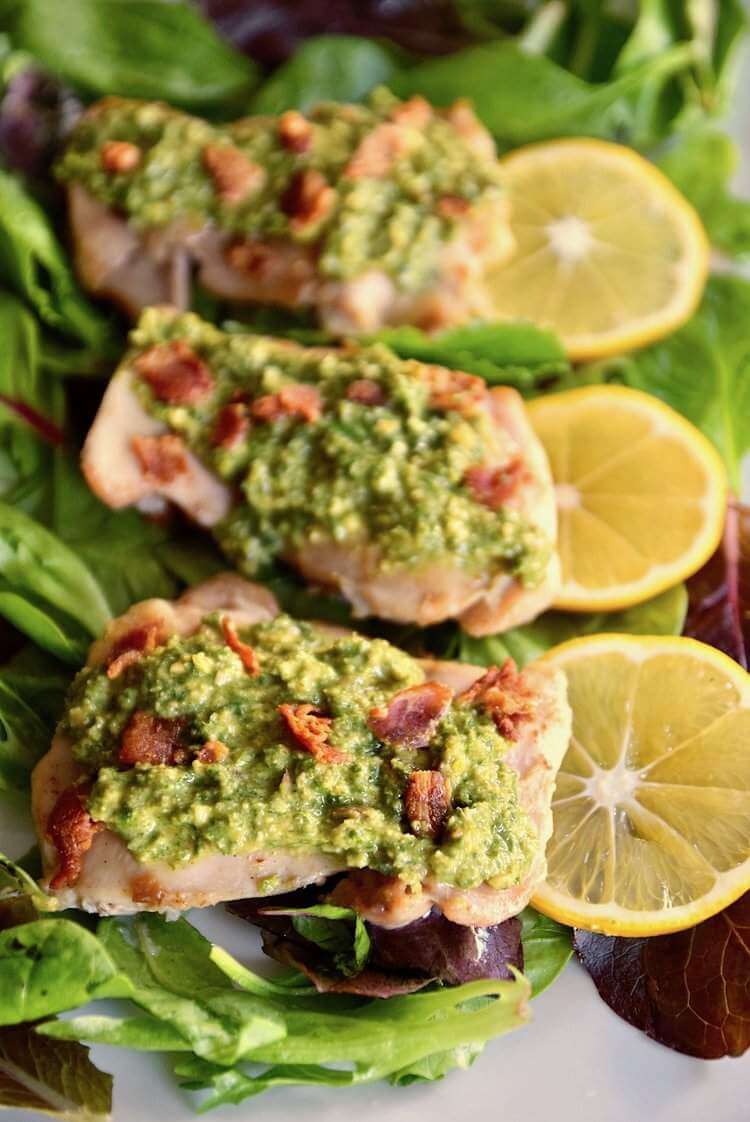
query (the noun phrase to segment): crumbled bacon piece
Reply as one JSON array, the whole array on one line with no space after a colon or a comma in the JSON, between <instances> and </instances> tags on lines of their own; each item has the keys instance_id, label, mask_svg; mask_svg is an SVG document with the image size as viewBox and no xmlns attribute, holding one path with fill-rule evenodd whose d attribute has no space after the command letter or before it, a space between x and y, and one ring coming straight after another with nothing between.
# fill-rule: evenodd
<instances>
[{"instance_id":1,"label":"crumbled bacon piece","mask_svg":"<svg viewBox=\"0 0 750 1122\"><path fill-rule=\"evenodd\" d=\"M313 128L310 122L297 110L288 110L280 115L278 128L280 141L285 149L299 154L307 151L312 143Z\"/></svg>"},{"instance_id":2,"label":"crumbled bacon piece","mask_svg":"<svg viewBox=\"0 0 750 1122\"><path fill-rule=\"evenodd\" d=\"M375 708L370 711L368 723L371 730L378 739L401 747L420 748L428 745L439 722L449 706L452 698L452 691L446 686L433 680L405 689L393 695L386 707Z\"/></svg>"},{"instance_id":3,"label":"crumbled bacon piece","mask_svg":"<svg viewBox=\"0 0 750 1122\"><path fill-rule=\"evenodd\" d=\"M440 216L450 220L457 220L465 216L471 205L468 199L458 196L448 195L443 197L438 201L437 210Z\"/></svg>"},{"instance_id":4,"label":"crumbled bacon piece","mask_svg":"<svg viewBox=\"0 0 750 1122\"><path fill-rule=\"evenodd\" d=\"M419 129L423 129L433 117L433 110L429 102L419 95L414 95L394 108L389 115L391 120L397 124Z\"/></svg>"},{"instance_id":5,"label":"crumbled bacon piece","mask_svg":"<svg viewBox=\"0 0 750 1122\"><path fill-rule=\"evenodd\" d=\"M309 168L295 174L280 199L281 210L288 216L290 229L293 234L302 234L312 227L316 227L330 215L336 204L337 194L335 190L321 173L315 169Z\"/></svg>"},{"instance_id":6,"label":"crumbled bacon piece","mask_svg":"<svg viewBox=\"0 0 750 1122\"><path fill-rule=\"evenodd\" d=\"M398 159L409 151L412 145L412 137L407 129L395 123L384 123L377 126L361 141L343 172L344 177L351 179L372 178L384 178L390 173Z\"/></svg>"},{"instance_id":7,"label":"crumbled bacon piece","mask_svg":"<svg viewBox=\"0 0 750 1122\"><path fill-rule=\"evenodd\" d=\"M529 480L529 474L521 458L517 456L503 466L473 465L466 470L463 481L477 501L495 511L500 510L513 496L521 484Z\"/></svg>"},{"instance_id":8,"label":"crumbled bacon piece","mask_svg":"<svg viewBox=\"0 0 750 1122\"><path fill-rule=\"evenodd\" d=\"M185 445L179 436L172 434L166 434L157 436L134 436L131 440L131 446L140 464L144 476L147 480L159 484L167 484L186 472L188 467Z\"/></svg>"},{"instance_id":9,"label":"crumbled bacon piece","mask_svg":"<svg viewBox=\"0 0 750 1122\"><path fill-rule=\"evenodd\" d=\"M345 395L348 400L359 404L371 406L382 405L386 399L385 391L379 383L371 379L364 378L353 381L348 387Z\"/></svg>"},{"instance_id":10,"label":"crumbled bacon piece","mask_svg":"<svg viewBox=\"0 0 750 1122\"><path fill-rule=\"evenodd\" d=\"M249 428L249 419L246 405L240 401L225 405L219 412L211 436L211 441L214 446L226 448L233 448L242 442Z\"/></svg>"},{"instance_id":11,"label":"crumbled bacon piece","mask_svg":"<svg viewBox=\"0 0 750 1122\"><path fill-rule=\"evenodd\" d=\"M290 383L275 393L264 395L254 400L249 407L253 418L259 421L272 422L287 416L297 416L310 423L316 422L320 417L322 410L322 399L316 387L302 383Z\"/></svg>"},{"instance_id":12,"label":"crumbled bacon piece","mask_svg":"<svg viewBox=\"0 0 750 1122\"><path fill-rule=\"evenodd\" d=\"M68 788L59 796L47 821L46 833L56 849L58 857L57 871L50 882L51 890L57 890L75 884L81 874L83 858L91 847L95 835L103 828L103 824L92 819L86 807L87 790L73 786Z\"/></svg>"},{"instance_id":13,"label":"crumbled bacon piece","mask_svg":"<svg viewBox=\"0 0 750 1122\"><path fill-rule=\"evenodd\" d=\"M202 159L204 166L213 179L215 192L222 201L231 204L238 204L261 189L266 179L266 172L261 166L251 160L239 149L229 145L210 144L205 146L202 152Z\"/></svg>"},{"instance_id":14,"label":"crumbled bacon piece","mask_svg":"<svg viewBox=\"0 0 750 1122\"><path fill-rule=\"evenodd\" d=\"M532 716L532 694L512 659L507 659L501 667L490 667L483 676L457 698L458 704L475 704L480 706L491 715L500 734L507 739L513 741L518 739L520 732L520 726Z\"/></svg>"},{"instance_id":15,"label":"crumbled bacon piece","mask_svg":"<svg viewBox=\"0 0 750 1122\"><path fill-rule=\"evenodd\" d=\"M332 746L328 742L333 719L323 716L312 704L306 703L297 704L280 704L278 710L289 731L298 744L313 756L317 761L327 763L338 763L348 759L347 754Z\"/></svg>"},{"instance_id":16,"label":"crumbled bacon piece","mask_svg":"<svg viewBox=\"0 0 750 1122\"><path fill-rule=\"evenodd\" d=\"M199 750L195 758L201 763L207 764L220 763L227 759L229 752L228 747L220 741L214 740L209 740Z\"/></svg>"},{"instance_id":17,"label":"crumbled bacon piece","mask_svg":"<svg viewBox=\"0 0 750 1122\"><path fill-rule=\"evenodd\" d=\"M193 405L204 399L214 390L215 381L209 368L184 340L175 340L153 345L135 359L134 366L137 372L149 385L156 398L171 405Z\"/></svg>"},{"instance_id":18,"label":"crumbled bacon piece","mask_svg":"<svg viewBox=\"0 0 750 1122\"><path fill-rule=\"evenodd\" d=\"M447 781L438 770L417 770L410 774L404 794L404 805L407 819L413 833L421 837L437 838L450 809L450 790Z\"/></svg>"},{"instance_id":19,"label":"crumbled bacon piece","mask_svg":"<svg viewBox=\"0 0 750 1122\"><path fill-rule=\"evenodd\" d=\"M186 723L183 718L162 718L141 710L136 710L125 727L121 737L118 761L122 766L132 766L139 763L144 764L172 766L186 762L187 753L182 744L182 736Z\"/></svg>"},{"instance_id":20,"label":"crumbled bacon piece","mask_svg":"<svg viewBox=\"0 0 750 1122\"><path fill-rule=\"evenodd\" d=\"M430 407L436 410L445 411L451 410L467 414L475 412L476 408L485 400L487 392L486 385L482 378L462 371L453 370L437 365L423 365L420 369L420 376L428 385L430 392Z\"/></svg>"},{"instance_id":21,"label":"crumbled bacon piece","mask_svg":"<svg viewBox=\"0 0 750 1122\"><path fill-rule=\"evenodd\" d=\"M110 140L104 143L100 151L100 160L103 170L109 174L124 174L134 170L140 164L142 156L141 149L135 144L125 141Z\"/></svg>"},{"instance_id":22,"label":"crumbled bacon piece","mask_svg":"<svg viewBox=\"0 0 750 1122\"><path fill-rule=\"evenodd\" d=\"M221 621L223 635L226 643L240 658L244 668L250 676L257 676L260 672L260 662L252 647L240 640L232 621L228 616L224 616Z\"/></svg>"},{"instance_id":23,"label":"crumbled bacon piece","mask_svg":"<svg viewBox=\"0 0 750 1122\"><path fill-rule=\"evenodd\" d=\"M107 662L107 676L111 679L115 679L129 666L137 662L146 654L151 652L164 642L166 637L162 626L157 622L152 623L132 629L118 639L111 648Z\"/></svg>"}]
</instances>

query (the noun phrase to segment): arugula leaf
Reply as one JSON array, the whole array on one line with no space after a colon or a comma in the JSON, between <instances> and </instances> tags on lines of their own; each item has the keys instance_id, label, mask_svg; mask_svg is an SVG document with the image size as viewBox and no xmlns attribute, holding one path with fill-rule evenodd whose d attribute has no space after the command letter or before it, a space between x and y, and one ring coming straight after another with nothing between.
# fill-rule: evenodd
<instances>
[{"instance_id":1,"label":"arugula leaf","mask_svg":"<svg viewBox=\"0 0 750 1122\"><path fill-rule=\"evenodd\" d=\"M554 981L567 965L573 953L572 931L538 912L529 905L520 914L524 960L524 973L532 986L532 997L536 997Z\"/></svg>"},{"instance_id":2,"label":"arugula leaf","mask_svg":"<svg viewBox=\"0 0 750 1122\"><path fill-rule=\"evenodd\" d=\"M715 444L726 464L731 487L739 494L741 460L750 447L750 336L746 330L750 318L750 282L735 276L712 276L709 281L699 310L680 330L662 341L624 358L603 361L581 369L579 381L618 382L654 394L685 416Z\"/></svg>"},{"instance_id":3,"label":"arugula leaf","mask_svg":"<svg viewBox=\"0 0 750 1122\"><path fill-rule=\"evenodd\" d=\"M32 1021L84 1004L97 997L126 996L129 988L126 980L120 976L106 949L95 935L79 924L61 917L41 919L0 931L0 1025L9 1025Z\"/></svg>"},{"instance_id":4,"label":"arugula leaf","mask_svg":"<svg viewBox=\"0 0 750 1122\"><path fill-rule=\"evenodd\" d=\"M81 293L74 279L67 260L43 211L14 176L0 169L0 278L28 302L41 319L51 327L99 349L106 346L109 329L107 323Z\"/></svg>"},{"instance_id":5,"label":"arugula leaf","mask_svg":"<svg viewBox=\"0 0 750 1122\"><path fill-rule=\"evenodd\" d=\"M0 1106L37 1111L73 1122L106 1122L110 1117L112 1101L112 1077L98 1069L90 1060L88 1049L78 1044L45 1039L37 1035L31 1025L0 1029Z\"/></svg>"},{"instance_id":6,"label":"arugula leaf","mask_svg":"<svg viewBox=\"0 0 750 1122\"><path fill-rule=\"evenodd\" d=\"M607 613L567 613L555 611L546 612L533 622L500 634L475 639L458 630L455 647L449 653L460 660L480 665L500 665L509 656L521 668L554 646L575 637L603 632L621 632L646 635L677 635L681 633L687 609L687 594L684 585L678 585L645 602L619 612Z\"/></svg>"},{"instance_id":7,"label":"arugula leaf","mask_svg":"<svg viewBox=\"0 0 750 1122\"><path fill-rule=\"evenodd\" d=\"M232 49L199 14L192 4L157 0L66 0L64 30L60 25L59 0L15 0L5 24L14 45L29 52L55 74L91 93L165 100L195 108L211 109L239 103L255 84L257 72L255 65Z\"/></svg>"},{"instance_id":8,"label":"arugula leaf","mask_svg":"<svg viewBox=\"0 0 750 1122\"><path fill-rule=\"evenodd\" d=\"M289 108L309 109L317 103L326 100L359 101L375 87L388 81L396 71L398 65L394 51L371 40L343 35L324 35L312 39L303 44L289 61L274 72L256 94L251 105L252 113L277 115Z\"/></svg>"},{"instance_id":9,"label":"arugula leaf","mask_svg":"<svg viewBox=\"0 0 750 1122\"><path fill-rule=\"evenodd\" d=\"M604 84L588 83L543 56L524 53L513 41L499 41L467 49L444 58L423 62L394 75L390 85L401 97L420 92L435 104L444 105L460 97L470 97L479 117L503 145L511 146L561 136L581 135L627 139L634 143L650 142L653 137L643 135L629 98L647 85L688 70L696 58L692 44L677 44Z\"/></svg>"},{"instance_id":10,"label":"arugula leaf","mask_svg":"<svg viewBox=\"0 0 750 1122\"><path fill-rule=\"evenodd\" d=\"M22 898L26 898L35 911L54 911L57 907L56 900L44 893L33 878L18 864L13 862L0 853L0 902L4 903Z\"/></svg>"},{"instance_id":11,"label":"arugula leaf","mask_svg":"<svg viewBox=\"0 0 750 1122\"><path fill-rule=\"evenodd\" d=\"M552 332L525 322L503 324L477 324L456 328L432 337L413 327L401 327L383 330L370 340L382 342L401 357L436 363L479 375L491 384L513 385L523 392L532 392L547 380L558 377L570 370L562 345Z\"/></svg>"},{"instance_id":12,"label":"arugula leaf","mask_svg":"<svg viewBox=\"0 0 750 1122\"><path fill-rule=\"evenodd\" d=\"M713 244L731 257L743 259L750 255L750 201L733 195L729 187L739 161L739 148L727 134L711 129L703 128L684 134L660 161L660 167L697 210Z\"/></svg>"}]
</instances>

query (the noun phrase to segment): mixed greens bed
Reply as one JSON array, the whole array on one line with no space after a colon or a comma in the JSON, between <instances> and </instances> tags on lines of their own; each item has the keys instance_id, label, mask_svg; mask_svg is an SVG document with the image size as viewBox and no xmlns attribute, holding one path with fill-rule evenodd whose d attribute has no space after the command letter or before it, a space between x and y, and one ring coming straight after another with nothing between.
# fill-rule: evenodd
<instances>
[{"instance_id":1,"label":"mixed greens bed","mask_svg":"<svg viewBox=\"0 0 750 1122\"><path fill-rule=\"evenodd\" d=\"M358 100L382 83L402 97L419 92L439 104L468 96L502 149L558 136L597 136L630 144L653 159L696 206L723 261L750 258L750 204L730 192L736 148L714 120L728 107L745 21L740 0L643 1L639 4L467 0L339 5L334 27L323 4L254 3L254 34L243 34L242 1L204 0L203 6L159 0L65 0L65 35L59 30L59 0L0 0L0 610L4 661L0 671L0 796L25 803L32 766L47 749L69 683L108 620L146 596L166 596L225 567L215 550L181 521L148 522L132 511L111 512L89 493L77 465L77 449L110 372L124 349L126 324L88 301L76 285L65 244L61 199L51 169L62 138L85 104L102 94L158 98L215 121L315 104L320 99ZM740 1055L750 1044L750 1018L733 1001L748 970L747 956L722 954L722 931L750 923L748 897L692 932L637 941L570 931L528 909L492 954L523 969L492 980L467 980L466 947L430 923L412 935L425 964L419 984L442 978L415 993L403 969L403 947L385 947L354 913L312 902L267 934L295 965L268 980L211 945L185 918L104 919L54 912L35 884L33 856L0 866L0 1105L41 1109L67 1117L103 1117L111 1105L111 1079L94 1066L80 1040L169 1053L179 1081L205 1110L288 1083L345 1087L384 1078L401 1086L469 1066L490 1039L524 1022L529 998L551 983L576 951L611 1008L653 1037L692 1056ZM739 496L742 460L750 448L750 281L723 272L712 277L695 317L670 337L634 354L572 369L554 335L528 324L466 326L431 338L410 327L383 331L377 339L398 354L466 370L531 396L584 383L619 383L652 393L686 416L716 444ZM564 638L601 631L696 635L749 666L750 518L737 503L730 510L724 549L691 581L625 612L576 616L554 611L503 635L473 640L452 623L425 630L368 623L367 629L409 649L490 666L511 655L521 667ZM311 594L278 565L262 576L293 615L348 622L344 601ZM241 325L312 342L322 337L307 321L280 313L247 311ZM309 977L355 979L370 971L381 989L320 993ZM55 1016L105 997L123 1002L119 1015ZM226 329L233 328L217 300L199 292L196 310ZM269 922L250 908L244 915L262 927ZM677 1015L695 993L691 1016Z\"/></svg>"}]
</instances>

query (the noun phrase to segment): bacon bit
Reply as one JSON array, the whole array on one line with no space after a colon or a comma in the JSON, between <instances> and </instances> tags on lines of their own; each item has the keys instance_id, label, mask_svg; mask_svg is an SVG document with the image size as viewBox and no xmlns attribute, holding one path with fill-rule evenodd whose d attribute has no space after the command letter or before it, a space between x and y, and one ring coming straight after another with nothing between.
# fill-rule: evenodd
<instances>
[{"instance_id":1,"label":"bacon bit","mask_svg":"<svg viewBox=\"0 0 750 1122\"><path fill-rule=\"evenodd\" d=\"M234 242L228 247L225 253L225 259L228 265L248 276L255 277L261 279L273 272L276 266L277 254L273 246L257 241L242 240Z\"/></svg>"},{"instance_id":2,"label":"bacon bit","mask_svg":"<svg viewBox=\"0 0 750 1122\"><path fill-rule=\"evenodd\" d=\"M148 904L154 906L161 904L165 896L165 890L156 877L150 873L143 873L132 878L130 882L131 899L136 903Z\"/></svg>"},{"instance_id":3,"label":"bacon bit","mask_svg":"<svg viewBox=\"0 0 750 1122\"><path fill-rule=\"evenodd\" d=\"M253 418L263 422L272 422L287 416L298 416L307 422L314 423L319 419L322 411L322 399L316 387L302 383L290 383L275 393L261 396L253 401L250 406L250 411Z\"/></svg>"},{"instance_id":4,"label":"bacon bit","mask_svg":"<svg viewBox=\"0 0 750 1122\"><path fill-rule=\"evenodd\" d=\"M184 340L177 339L165 343L157 344L149 348L135 359L134 366L139 375L148 383L156 398L171 405L193 405L205 399L214 389L215 381L209 368Z\"/></svg>"},{"instance_id":5,"label":"bacon bit","mask_svg":"<svg viewBox=\"0 0 750 1122\"><path fill-rule=\"evenodd\" d=\"M345 396L347 400L363 405L374 406L382 405L386 399L386 395L382 386L374 380L365 378L353 381L347 388Z\"/></svg>"},{"instance_id":6,"label":"bacon bit","mask_svg":"<svg viewBox=\"0 0 750 1122\"><path fill-rule=\"evenodd\" d=\"M229 755L229 750L227 746L221 742L216 740L208 740L201 748L196 755L196 760L203 764L222 763Z\"/></svg>"},{"instance_id":7,"label":"bacon bit","mask_svg":"<svg viewBox=\"0 0 750 1122\"><path fill-rule=\"evenodd\" d=\"M58 853L58 868L50 883L51 890L57 890L75 884L80 876L84 855L91 847L94 836L104 828L103 824L92 819L85 804L88 791L81 787L68 787L59 797L47 821L46 833Z\"/></svg>"},{"instance_id":8,"label":"bacon bit","mask_svg":"<svg viewBox=\"0 0 750 1122\"><path fill-rule=\"evenodd\" d=\"M166 637L161 625L156 622L132 629L118 639L111 649L107 663L107 676L111 679L115 679L129 666L137 662L147 653L151 652L164 642Z\"/></svg>"},{"instance_id":9,"label":"bacon bit","mask_svg":"<svg viewBox=\"0 0 750 1122\"><path fill-rule=\"evenodd\" d=\"M424 128L433 117L433 108L421 95L415 95L393 109L389 115L391 120L396 124L420 129Z\"/></svg>"},{"instance_id":10,"label":"bacon bit","mask_svg":"<svg viewBox=\"0 0 750 1122\"><path fill-rule=\"evenodd\" d=\"M407 129L394 123L384 123L379 125L363 139L353 154L343 173L344 177L350 179L373 178L384 178L390 173L397 160L409 150L412 144L412 137Z\"/></svg>"},{"instance_id":11,"label":"bacon bit","mask_svg":"<svg viewBox=\"0 0 750 1122\"><path fill-rule=\"evenodd\" d=\"M462 480L471 492L475 500L495 511L500 510L513 496L520 485L529 481L531 477L521 458L517 456L501 467L493 467L481 464L468 467Z\"/></svg>"},{"instance_id":12,"label":"bacon bit","mask_svg":"<svg viewBox=\"0 0 750 1122\"><path fill-rule=\"evenodd\" d=\"M474 412L485 400L487 393L486 385L482 378L462 371L452 370L438 365L421 365L420 375L429 387L431 408L442 411L455 411L468 415Z\"/></svg>"},{"instance_id":13,"label":"bacon bit","mask_svg":"<svg viewBox=\"0 0 750 1122\"><path fill-rule=\"evenodd\" d=\"M500 734L505 738L512 741L517 740L520 734L520 726L532 716L532 706L533 696L512 659L507 659L501 667L490 667L483 676L457 698L458 704L478 704L491 715Z\"/></svg>"},{"instance_id":14,"label":"bacon bit","mask_svg":"<svg viewBox=\"0 0 750 1122\"><path fill-rule=\"evenodd\" d=\"M450 220L457 220L463 218L471 206L469 200L459 196L444 196L437 202L437 211L440 216Z\"/></svg>"},{"instance_id":15,"label":"bacon bit","mask_svg":"<svg viewBox=\"0 0 750 1122\"><path fill-rule=\"evenodd\" d=\"M104 143L100 151L100 160L103 170L109 174L124 174L134 170L140 164L142 156L141 149L136 145L126 141L111 140Z\"/></svg>"},{"instance_id":16,"label":"bacon bit","mask_svg":"<svg viewBox=\"0 0 750 1122\"><path fill-rule=\"evenodd\" d=\"M467 99L459 99L446 111L445 116L463 142L479 156L483 158L492 159L496 158L496 148L492 137L476 116L471 104Z\"/></svg>"},{"instance_id":17,"label":"bacon bit","mask_svg":"<svg viewBox=\"0 0 750 1122\"><path fill-rule=\"evenodd\" d=\"M370 711L368 723L371 730L379 740L402 747L421 748L428 745L439 722L449 706L453 695L449 687L437 682L429 681L418 685L404 689L393 696L386 707L375 708Z\"/></svg>"},{"instance_id":18,"label":"bacon bit","mask_svg":"<svg viewBox=\"0 0 750 1122\"><path fill-rule=\"evenodd\" d=\"M337 197L336 191L319 171L309 168L295 174L280 199L281 210L289 217L290 230L294 234L302 234L312 227L316 227L330 215L336 203Z\"/></svg>"},{"instance_id":19,"label":"bacon bit","mask_svg":"<svg viewBox=\"0 0 750 1122\"><path fill-rule=\"evenodd\" d=\"M187 758L187 753L181 745L181 739L186 723L183 718L163 718L137 709L131 717L122 734L118 762L124 766L132 766L138 763L156 765L172 766L184 763Z\"/></svg>"},{"instance_id":20,"label":"bacon bit","mask_svg":"<svg viewBox=\"0 0 750 1122\"><path fill-rule=\"evenodd\" d=\"M289 731L300 746L312 755L317 761L327 763L338 763L349 759L348 754L340 751L327 743L333 719L323 716L312 704L306 703L297 704L280 704L278 710Z\"/></svg>"},{"instance_id":21,"label":"bacon bit","mask_svg":"<svg viewBox=\"0 0 750 1122\"><path fill-rule=\"evenodd\" d=\"M226 448L233 448L242 442L248 430L250 422L245 404L237 402L225 405L219 412L211 437L211 443L215 446Z\"/></svg>"},{"instance_id":22,"label":"bacon bit","mask_svg":"<svg viewBox=\"0 0 750 1122\"><path fill-rule=\"evenodd\" d=\"M420 837L437 837L450 810L450 791L448 783L442 774L435 770L417 770L410 774L404 794L404 803L406 815L413 833Z\"/></svg>"},{"instance_id":23,"label":"bacon bit","mask_svg":"<svg viewBox=\"0 0 750 1122\"><path fill-rule=\"evenodd\" d=\"M203 147L202 158L204 166L213 179L215 192L222 201L231 204L240 204L250 195L257 193L265 183L266 173L262 167L252 161L238 148L227 145L210 145Z\"/></svg>"},{"instance_id":24,"label":"bacon bit","mask_svg":"<svg viewBox=\"0 0 750 1122\"><path fill-rule=\"evenodd\" d=\"M173 434L166 434L158 436L136 436L131 439L131 446L140 464L144 476L147 480L160 484L167 484L187 471L188 465L184 443L180 437Z\"/></svg>"},{"instance_id":25,"label":"bacon bit","mask_svg":"<svg viewBox=\"0 0 750 1122\"><path fill-rule=\"evenodd\" d=\"M221 621L222 632L226 643L240 658L246 672L251 676L257 676L261 669L259 660L253 648L241 641L232 621L228 616L224 616Z\"/></svg>"},{"instance_id":26,"label":"bacon bit","mask_svg":"<svg viewBox=\"0 0 750 1122\"><path fill-rule=\"evenodd\" d=\"M297 110L288 110L280 116L278 128L280 141L287 150L297 153L303 153L308 150L312 142L313 128L310 122Z\"/></svg>"}]
</instances>

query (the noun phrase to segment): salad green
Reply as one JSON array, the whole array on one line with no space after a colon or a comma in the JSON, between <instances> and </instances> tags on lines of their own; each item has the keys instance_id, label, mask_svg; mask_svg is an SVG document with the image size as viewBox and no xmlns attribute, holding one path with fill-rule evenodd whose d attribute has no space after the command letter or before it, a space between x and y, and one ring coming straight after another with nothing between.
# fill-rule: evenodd
<instances>
[{"instance_id":1,"label":"salad green","mask_svg":"<svg viewBox=\"0 0 750 1122\"><path fill-rule=\"evenodd\" d=\"M64 241L64 217L44 158L59 147L63 115L53 120L33 93L41 81L71 107L104 94L159 99L222 123L246 113L275 113L328 98L359 100L383 83L401 97L418 92L442 104L467 95L503 149L556 136L594 135L631 144L656 161L699 211L714 245L728 260L750 255L750 205L730 190L737 151L717 120L730 103L745 18L740 0L609 4L458 0L452 7L465 33L458 50L438 58L414 57L409 43L349 35L312 37L270 75L220 37L194 4L159 0L66 0L64 34L60 33L59 0L0 0L0 385L0 611L5 662L0 671L0 799L26 800L30 770L47 746L71 678L106 621L143 597L166 596L222 567L211 547L176 523L154 524L132 511L111 512L88 492L76 464L76 452L100 384L69 376L106 375L125 345L123 324L88 301L76 283ZM196 1094L200 1109L237 1102L282 1084L345 1087L385 1078L399 1086L436 1079L473 1063L489 1040L526 1022L528 998L551 983L571 957L571 932L528 908L520 918L526 977L441 986L386 1000L318 992L303 975L290 971L263 978L205 939L185 917L172 924L155 915L100 920L52 911L28 874L5 860L0 865L0 1107L43 1109L69 1119L107 1118L112 1080L93 1065L81 1041L170 1054L181 1086ZM529 324L459 328L434 339L408 327L381 333L377 340L400 356L457 366L531 396L582 382L615 381L654 393L689 418L718 446L737 491L750 444L750 283L739 276L715 276L695 316L672 336L637 353L572 370L556 338ZM511 655L521 665L571 635L613 630L679 634L687 605L681 586L624 613L573 616L555 611L504 635L472 640L451 624L429 629L371 627L408 649L488 665ZM300 936L333 955L344 974L367 966L371 936L353 913L312 906L292 918ZM278 566L268 582L292 613L349 622L343 601L309 592ZM116 1013L94 1010L59 1021L55 1015L104 998L118 1001ZM306 321L277 315L272 330L295 338L310 332ZM201 295L201 314L222 324L227 309ZM33 175L22 143L47 138Z\"/></svg>"}]
</instances>

